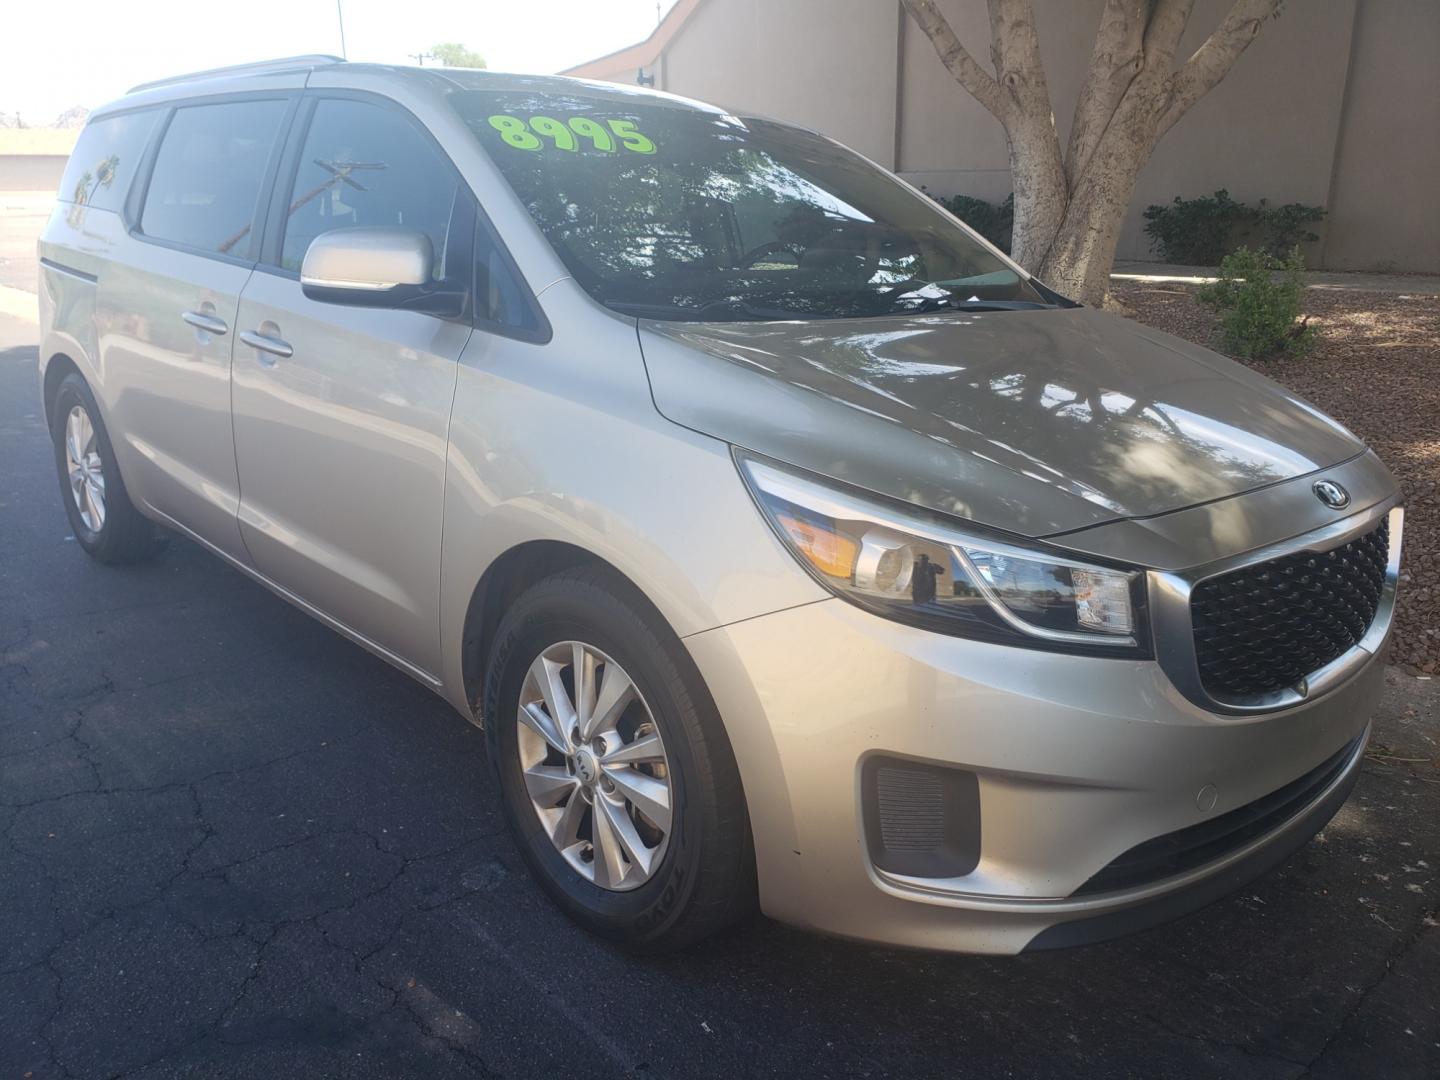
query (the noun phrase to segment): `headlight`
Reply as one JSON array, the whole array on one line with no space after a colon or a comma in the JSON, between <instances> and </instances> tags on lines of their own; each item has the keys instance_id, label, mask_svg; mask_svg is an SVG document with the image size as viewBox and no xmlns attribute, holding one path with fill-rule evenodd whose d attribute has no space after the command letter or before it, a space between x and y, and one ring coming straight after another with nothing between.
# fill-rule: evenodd
<instances>
[{"instance_id":1,"label":"headlight","mask_svg":"<svg viewBox=\"0 0 1440 1080\"><path fill-rule=\"evenodd\" d=\"M1055 550L997 539L832 488L747 456L737 458L756 501L782 540L819 581L845 599L884 616L945 633L1017 645L1113 655L1148 656L1148 636L1144 621L1144 578L1142 572L1076 561Z\"/></svg>"}]
</instances>

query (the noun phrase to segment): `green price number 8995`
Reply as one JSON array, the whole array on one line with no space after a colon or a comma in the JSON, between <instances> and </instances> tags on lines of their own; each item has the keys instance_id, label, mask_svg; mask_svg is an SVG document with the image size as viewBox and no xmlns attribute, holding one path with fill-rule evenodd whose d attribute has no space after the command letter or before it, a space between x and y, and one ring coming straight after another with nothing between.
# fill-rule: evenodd
<instances>
[{"instance_id":1,"label":"green price number 8995","mask_svg":"<svg viewBox=\"0 0 1440 1080\"><path fill-rule=\"evenodd\" d=\"M576 152L580 147L579 139L584 139L597 150L611 152L617 150L617 138L621 148L635 153L654 154L657 147L648 137L636 130L634 123L627 120L608 120L604 125L590 117L577 116L562 120L548 116L533 116L528 122L517 116L501 114L488 117L488 121L508 146L516 149L535 151L546 145L541 136L551 141L556 149Z\"/></svg>"}]
</instances>

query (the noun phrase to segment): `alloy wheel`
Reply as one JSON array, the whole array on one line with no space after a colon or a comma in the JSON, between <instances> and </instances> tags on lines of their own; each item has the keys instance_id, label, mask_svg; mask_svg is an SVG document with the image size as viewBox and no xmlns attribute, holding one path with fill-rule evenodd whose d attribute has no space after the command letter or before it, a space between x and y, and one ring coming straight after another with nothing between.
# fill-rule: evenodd
<instances>
[{"instance_id":1,"label":"alloy wheel","mask_svg":"<svg viewBox=\"0 0 1440 1080\"><path fill-rule=\"evenodd\" d=\"M69 483L72 495L85 527L96 534L104 527L106 514L105 497L105 477L95 428L84 406L77 405L70 410L65 424L64 443Z\"/></svg>"},{"instance_id":2,"label":"alloy wheel","mask_svg":"<svg viewBox=\"0 0 1440 1080\"><path fill-rule=\"evenodd\" d=\"M594 646L568 640L546 648L529 666L521 690L517 715L520 768L532 806L556 849L579 874L600 888L625 892L644 884L661 864L672 828L673 792L669 763L655 718L630 677L615 661Z\"/></svg>"}]
</instances>

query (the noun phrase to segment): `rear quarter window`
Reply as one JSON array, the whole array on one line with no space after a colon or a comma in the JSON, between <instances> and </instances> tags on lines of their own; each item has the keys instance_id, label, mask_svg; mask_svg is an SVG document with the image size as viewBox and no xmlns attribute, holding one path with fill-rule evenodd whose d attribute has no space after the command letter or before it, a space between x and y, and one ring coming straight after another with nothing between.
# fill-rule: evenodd
<instances>
[{"instance_id":1,"label":"rear quarter window","mask_svg":"<svg viewBox=\"0 0 1440 1080\"><path fill-rule=\"evenodd\" d=\"M64 172L58 194L58 200L117 212L121 207L159 116L159 110L153 109L105 117L90 122L81 133Z\"/></svg>"}]
</instances>

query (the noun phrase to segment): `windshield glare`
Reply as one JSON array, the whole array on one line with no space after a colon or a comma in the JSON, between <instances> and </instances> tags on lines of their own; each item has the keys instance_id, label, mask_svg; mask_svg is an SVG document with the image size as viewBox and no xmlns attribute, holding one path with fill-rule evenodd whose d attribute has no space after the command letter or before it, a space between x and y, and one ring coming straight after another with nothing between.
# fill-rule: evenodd
<instances>
[{"instance_id":1,"label":"windshield glare","mask_svg":"<svg viewBox=\"0 0 1440 1080\"><path fill-rule=\"evenodd\" d=\"M668 320L743 320L841 318L966 309L1050 306L1019 274L931 205L858 156L819 136L780 124L685 107L550 91L459 90L450 96L456 109L517 193L578 283L602 304L627 315Z\"/></svg>"}]
</instances>

